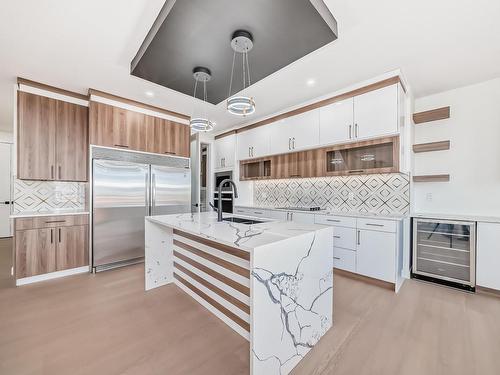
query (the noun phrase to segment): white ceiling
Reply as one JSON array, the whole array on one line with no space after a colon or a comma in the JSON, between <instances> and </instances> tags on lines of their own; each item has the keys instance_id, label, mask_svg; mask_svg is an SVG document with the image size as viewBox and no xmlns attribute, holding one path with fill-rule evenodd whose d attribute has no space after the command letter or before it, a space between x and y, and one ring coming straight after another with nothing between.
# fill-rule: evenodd
<instances>
[{"instance_id":1,"label":"white ceiling","mask_svg":"<svg viewBox=\"0 0 500 375\"><path fill-rule=\"evenodd\" d=\"M339 23L339 39L257 83L248 90L256 99L258 113L252 120L270 115L283 109L384 73L400 68L410 84L415 97L419 97L500 76L500 1L496 0L384 0L380 1L366 0L324 0ZM125 3L119 0L88 0L79 2L60 0L3 1L0 19L0 130L10 130L13 116L13 85L17 76L84 93L91 87L188 114L193 110L193 101L187 96L129 75L129 65L165 0L129 0ZM209 109L220 131L242 123L241 119L229 116L221 103ZM313 78L317 83L310 88L305 82ZM151 98L145 95L146 90L154 92L155 96Z\"/></svg>"}]
</instances>

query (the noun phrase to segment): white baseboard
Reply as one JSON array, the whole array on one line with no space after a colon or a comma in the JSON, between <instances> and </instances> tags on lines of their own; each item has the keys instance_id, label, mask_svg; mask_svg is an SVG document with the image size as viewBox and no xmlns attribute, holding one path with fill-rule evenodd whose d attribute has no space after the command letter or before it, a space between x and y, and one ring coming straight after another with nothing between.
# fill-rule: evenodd
<instances>
[{"instance_id":1,"label":"white baseboard","mask_svg":"<svg viewBox=\"0 0 500 375\"><path fill-rule=\"evenodd\" d=\"M89 266L82 266L84 267L75 268L66 270L58 271L50 273L23 278L16 280L16 286L20 286L34 283L49 280L77 274L87 273L91 272Z\"/></svg>"}]
</instances>

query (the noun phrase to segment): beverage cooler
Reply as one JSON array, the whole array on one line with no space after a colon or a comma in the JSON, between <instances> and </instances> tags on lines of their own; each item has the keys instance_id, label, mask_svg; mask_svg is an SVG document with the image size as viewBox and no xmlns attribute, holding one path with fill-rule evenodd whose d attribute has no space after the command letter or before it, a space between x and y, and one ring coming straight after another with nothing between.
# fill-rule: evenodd
<instances>
[{"instance_id":1,"label":"beverage cooler","mask_svg":"<svg viewBox=\"0 0 500 375\"><path fill-rule=\"evenodd\" d=\"M476 222L438 220L419 218L413 220L413 243L412 276L432 281L442 282L449 285L456 286L469 290L475 290L475 244Z\"/></svg>"}]
</instances>

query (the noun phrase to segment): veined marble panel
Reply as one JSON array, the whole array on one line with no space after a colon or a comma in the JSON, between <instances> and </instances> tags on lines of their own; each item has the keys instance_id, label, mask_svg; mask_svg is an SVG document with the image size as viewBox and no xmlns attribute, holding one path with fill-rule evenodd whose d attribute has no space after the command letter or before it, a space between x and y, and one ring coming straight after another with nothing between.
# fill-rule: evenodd
<instances>
[{"instance_id":1,"label":"veined marble panel","mask_svg":"<svg viewBox=\"0 0 500 375\"><path fill-rule=\"evenodd\" d=\"M333 260L331 256L333 245L333 230L329 228L291 238L272 245L256 248L252 254L251 297L252 308L251 345L251 374L280 375L288 374L295 366L332 326L333 298Z\"/></svg>"}]
</instances>

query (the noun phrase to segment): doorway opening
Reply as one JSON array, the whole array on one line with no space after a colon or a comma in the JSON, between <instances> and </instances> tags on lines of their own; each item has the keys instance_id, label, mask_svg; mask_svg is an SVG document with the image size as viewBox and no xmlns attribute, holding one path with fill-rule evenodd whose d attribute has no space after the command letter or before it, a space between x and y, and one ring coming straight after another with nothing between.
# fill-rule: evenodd
<instances>
[{"instance_id":1,"label":"doorway opening","mask_svg":"<svg viewBox=\"0 0 500 375\"><path fill-rule=\"evenodd\" d=\"M209 185L208 180L208 163L209 157L208 159L209 146L205 143L201 143L200 148L200 212L204 212L208 211L208 196L209 198L208 189Z\"/></svg>"}]
</instances>

